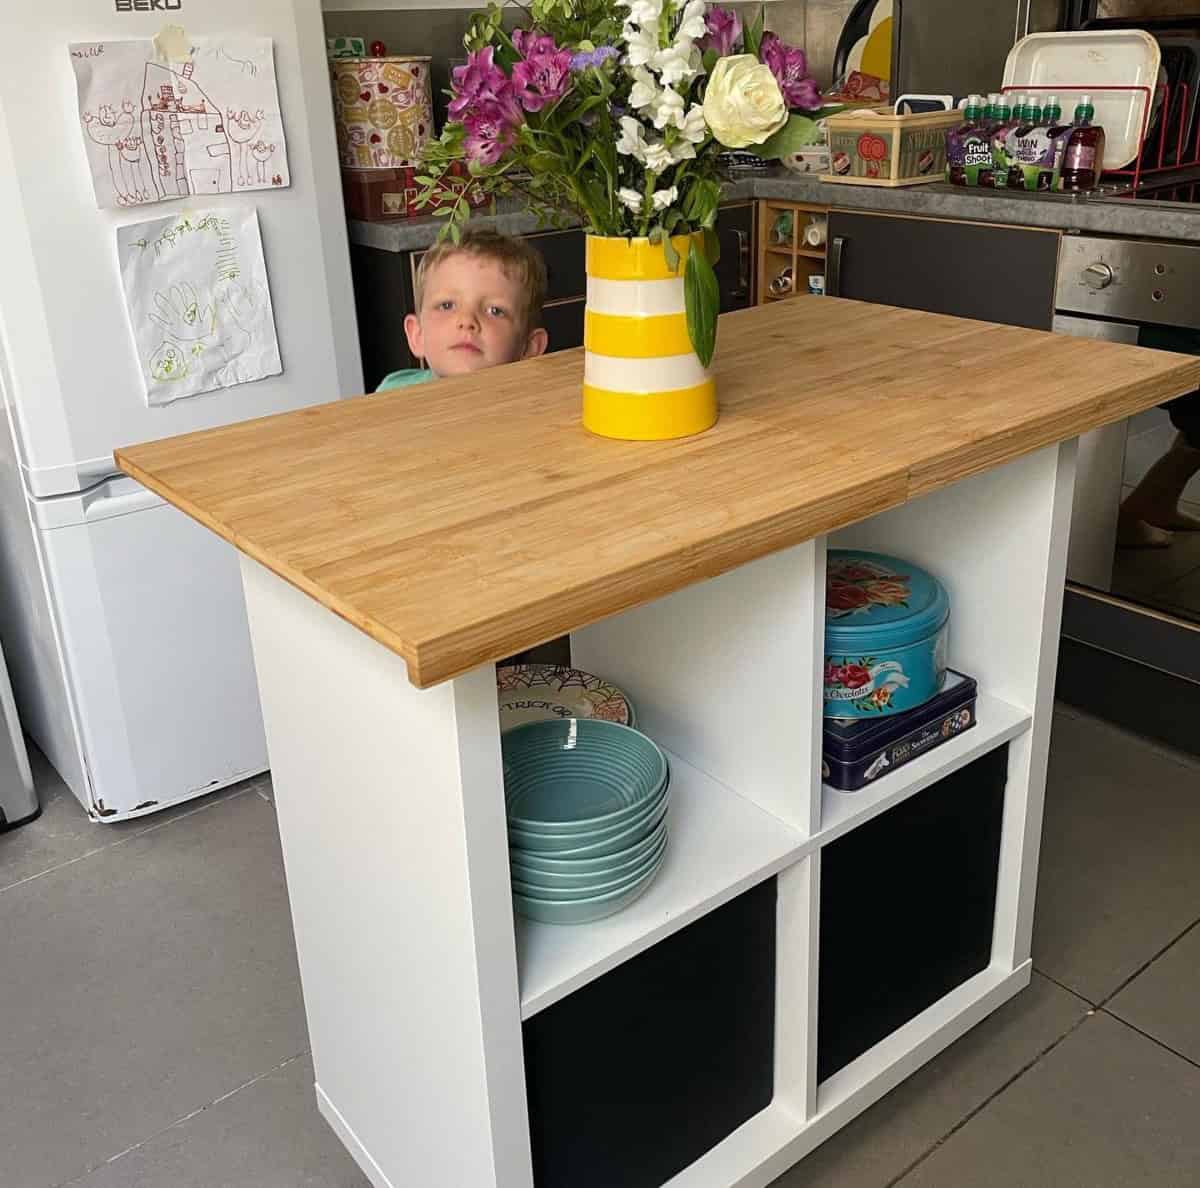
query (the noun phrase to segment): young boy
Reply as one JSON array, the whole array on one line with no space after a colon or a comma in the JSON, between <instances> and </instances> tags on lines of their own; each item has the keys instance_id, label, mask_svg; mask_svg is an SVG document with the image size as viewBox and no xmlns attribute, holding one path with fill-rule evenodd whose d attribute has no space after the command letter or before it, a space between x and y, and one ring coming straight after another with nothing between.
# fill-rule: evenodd
<instances>
[{"instance_id":1,"label":"young boy","mask_svg":"<svg viewBox=\"0 0 1200 1188\"><path fill-rule=\"evenodd\" d=\"M443 377L462 375L545 353L548 337L540 324L546 284L544 259L526 242L486 230L467 230L459 244L442 242L425 254L418 269L415 294L417 313L406 316L404 326L411 352L426 362L427 368L392 372L379 384L378 391L413 385Z\"/></svg>"}]
</instances>

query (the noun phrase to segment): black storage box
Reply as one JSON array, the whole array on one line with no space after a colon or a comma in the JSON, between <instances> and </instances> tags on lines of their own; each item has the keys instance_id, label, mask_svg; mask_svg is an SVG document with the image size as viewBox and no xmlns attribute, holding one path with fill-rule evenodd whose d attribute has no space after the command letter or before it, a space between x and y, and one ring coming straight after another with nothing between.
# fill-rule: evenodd
<instances>
[{"instance_id":1,"label":"black storage box","mask_svg":"<svg viewBox=\"0 0 1200 1188\"><path fill-rule=\"evenodd\" d=\"M772 877L529 1019L524 1026L524 1051L535 1182L538 1188L658 1188L772 1101L775 1003L776 882Z\"/></svg>"},{"instance_id":2,"label":"black storage box","mask_svg":"<svg viewBox=\"0 0 1200 1188\"><path fill-rule=\"evenodd\" d=\"M823 847L821 862L819 999L818 1004L818 1079L823 1081L990 964L1008 751L1005 743Z\"/></svg>"}]
</instances>

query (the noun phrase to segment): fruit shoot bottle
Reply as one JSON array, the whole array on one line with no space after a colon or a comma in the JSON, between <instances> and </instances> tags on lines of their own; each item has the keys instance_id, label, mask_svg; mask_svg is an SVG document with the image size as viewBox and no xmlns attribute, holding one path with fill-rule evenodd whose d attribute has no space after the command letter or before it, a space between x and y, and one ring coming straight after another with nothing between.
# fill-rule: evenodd
<instances>
[{"instance_id":1,"label":"fruit shoot bottle","mask_svg":"<svg viewBox=\"0 0 1200 1188\"><path fill-rule=\"evenodd\" d=\"M1076 108L1074 122L1066 141L1060 178L1060 188L1065 191L1074 192L1089 190L1096 188L1103 170L1105 134L1101 126L1093 124L1094 110L1090 95L1084 94Z\"/></svg>"}]
</instances>

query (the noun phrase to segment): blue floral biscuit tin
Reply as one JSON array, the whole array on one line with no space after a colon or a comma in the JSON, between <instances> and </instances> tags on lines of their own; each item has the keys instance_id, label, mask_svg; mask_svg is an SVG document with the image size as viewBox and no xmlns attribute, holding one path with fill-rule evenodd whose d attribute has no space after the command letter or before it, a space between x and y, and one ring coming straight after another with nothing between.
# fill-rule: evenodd
<instances>
[{"instance_id":1,"label":"blue floral biscuit tin","mask_svg":"<svg viewBox=\"0 0 1200 1188\"><path fill-rule=\"evenodd\" d=\"M903 713L924 704L940 692L946 669L949 598L940 581L918 566L884 554L832 549L828 554L824 678L824 717L861 720L865 716Z\"/></svg>"}]
</instances>

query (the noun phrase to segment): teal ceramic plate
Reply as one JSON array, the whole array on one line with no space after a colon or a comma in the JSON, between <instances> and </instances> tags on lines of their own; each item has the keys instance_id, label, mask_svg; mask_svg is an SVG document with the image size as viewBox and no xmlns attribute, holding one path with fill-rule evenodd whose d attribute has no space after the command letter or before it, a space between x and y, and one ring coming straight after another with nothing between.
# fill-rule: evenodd
<instances>
[{"instance_id":1,"label":"teal ceramic plate","mask_svg":"<svg viewBox=\"0 0 1200 1188\"><path fill-rule=\"evenodd\" d=\"M651 884L658 873L666 856L664 851L658 861L636 882L621 890L601 896L564 902L557 902L515 894L513 898L516 911L527 918L544 923L559 924L580 924L600 919L618 912L633 903Z\"/></svg>"},{"instance_id":2,"label":"teal ceramic plate","mask_svg":"<svg viewBox=\"0 0 1200 1188\"><path fill-rule=\"evenodd\" d=\"M575 668L544 664L503 666L496 671L501 732L506 731L527 722L562 718L595 718L632 726L636 725L635 708L623 690L598 676Z\"/></svg>"},{"instance_id":3,"label":"teal ceramic plate","mask_svg":"<svg viewBox=\"0 0 1200 1188\"><path fill-rule=\"evenodd\" d=\"M519 880L514 872L512 880L512 888L515 893L529 897L559 902L564 902L600 896L621 890L640 880L644 874L658 863L668 842L665 834L656 849L640 863L620 873L614 873L611 878L606 876L592 876L590 885L572 886L548 885L535 881Z\"/></svg>"},{"instance_id":4,"label":"teal ceramic plate","mask_svg":"<svg viewBox=\"0 0 1200 1188\"><path fill-rule=\"evenodd\" d=\"M639 863L653 850L666 832L667 823L665 819L646 837L633 843L626 849L595 857L562 858L556 854L541 854L511 849L510 860L514 872L519 869L527 874L537 873L534 882L545 882L548 875L585 878Z\"/></svg>"},{"instance_id":5,"label":"teal ceramic plate","mask_svg":"<svg viewBox=\"0 0 1200 1188\"><path fill-rule=\"evenodd\" d=\"M650 738L627 726L583 717L527 723L506 732L501 739L506 802L510 826L530 832L578 834L616 826L633 820L662 787L668 772L666 756Z\"/></svg>"},{"instance_id":6,"label":"teal ceramic plate","mask_svg":"<svg viewBox=\"0 0 1200 1188\"><path fill-rule=\"evenodd\" d=\"M602 830L579 832L572 834L549 834L533 833L509 827L508 834L510 849L518 852L548 854L559 858L574 857L596 857L611 854L630 847L656 826L666 813L670 798L668 781L656 798L647 804L639 815L626 823Z\"/></svg>"}]
</instances>

